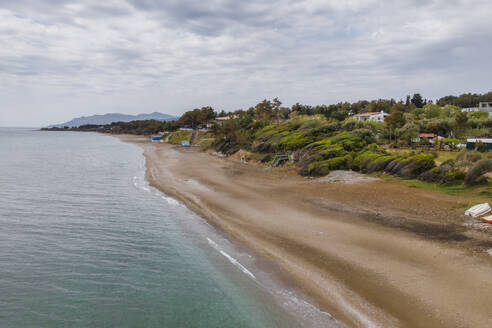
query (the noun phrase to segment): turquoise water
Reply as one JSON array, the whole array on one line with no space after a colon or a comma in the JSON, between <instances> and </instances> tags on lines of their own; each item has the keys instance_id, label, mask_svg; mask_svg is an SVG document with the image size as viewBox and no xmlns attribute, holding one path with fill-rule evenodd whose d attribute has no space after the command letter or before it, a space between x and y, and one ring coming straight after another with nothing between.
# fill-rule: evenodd
<instances>
[{"instance_id":1,"label":"turquoise water","mask_svg":"<svg viewBox=\"0 0 492 328\"><path fill-rule=\"evenodd\" d=\"M144 161L140 147L122 142L115 138L94 133L48 132L2 128L0 135L0 327L279 327L336 326L329 315L322 313L261 271L254 268L254 257L222 236L184 206L147 185L144 179Z\"/></svg>"}]
</instances>

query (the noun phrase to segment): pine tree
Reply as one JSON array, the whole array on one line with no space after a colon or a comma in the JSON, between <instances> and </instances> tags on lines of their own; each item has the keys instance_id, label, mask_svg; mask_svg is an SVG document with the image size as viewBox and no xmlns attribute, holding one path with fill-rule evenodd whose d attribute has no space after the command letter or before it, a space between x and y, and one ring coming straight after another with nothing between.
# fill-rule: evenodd
<instances>
[{"instance_id":1,"label":"pine tree","mask_svg":"<svg viewBox=\"0 0 492 328\"><path fill-rule=\"evenodd\" d=\"M422 108L424 105L423 99L421 95L419 93L415 93L417 94L414 94L411 100L411 103L415 105L418 108Z\"/></svg>"}]
</instances>

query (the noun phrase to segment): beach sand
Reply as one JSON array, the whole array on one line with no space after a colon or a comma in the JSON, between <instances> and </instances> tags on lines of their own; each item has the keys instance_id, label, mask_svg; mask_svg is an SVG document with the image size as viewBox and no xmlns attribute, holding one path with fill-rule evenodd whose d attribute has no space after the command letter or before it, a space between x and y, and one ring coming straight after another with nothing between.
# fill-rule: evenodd
<instances>
[{"instance_id":1,"label":"beach sand","mask_svg":"<svg viewBox=\"0 0 492 328\"><path fill-rule=\"evenodd\" d=\"M492 327L492 259L485 250L492 247L491 230L480 231L467 225L462 209L456 209L456 198L443 194L373 179L367 180L359 177L350 183L350 176L342 175L340 179L306 179L296 174L294 170L280 169L271 170L222 158L190 148L184 149L161 143L149 143L141 137L119 136L121 140L136 143L143 147L147 165L147 178L151 184L165 193L180 200L230 237L248 247L253 251L278 263L287 275L315 299L318 306L349 327Z\"/></svg>"}]
</instances>

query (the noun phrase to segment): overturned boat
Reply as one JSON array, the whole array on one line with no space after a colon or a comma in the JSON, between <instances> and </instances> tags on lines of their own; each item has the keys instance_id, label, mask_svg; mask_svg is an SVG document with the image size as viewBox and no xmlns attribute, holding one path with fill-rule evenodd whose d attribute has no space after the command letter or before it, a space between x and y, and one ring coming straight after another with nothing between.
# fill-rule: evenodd
<instances>
[{"instance_id":1,"label":"overturned boat","mask_svg":"<svg viewBox=\"0 0 492 328\"><path fill-rule=\"evenodd\" d=\"M492 215L488 215L490 216L486 216L482 218L482 220L485 224L486 223L492 224Z\"/></svg>"},{"instance_id":2,"label":"overturned boat","mask_svg":"<svg viewBox=\"0 0 492 328\"><path fill-rule=\"evenodd\" d=\"M472 207L465 211L465 215L467 215L473 217L478 217L487 213L491 211L491 208L489 204L487 203L482 203L484 204L479 204Z\"/></svg>"}]
</instances>

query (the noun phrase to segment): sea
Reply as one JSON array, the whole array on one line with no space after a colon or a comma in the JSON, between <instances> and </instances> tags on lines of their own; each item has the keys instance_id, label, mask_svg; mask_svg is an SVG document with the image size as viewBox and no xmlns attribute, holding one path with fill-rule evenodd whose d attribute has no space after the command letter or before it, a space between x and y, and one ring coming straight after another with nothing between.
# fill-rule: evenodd
<instances>
[{"instance_id":1,"label":"sea","mask_svg":"<svg viewBox=\"0 0 492 328\"><path fill-rule=\"evenodd\" d=\"M258 266L258 257L229 239L180 202L151 187L145 179L145 160L141 148L108 135L80 132L48 132L25 128L0 128L0 328L66 327L342 327L331 315L318 309L312 301L300 291L279 279L268 270L273 264Z\"/></svg>"}]
</instances>

